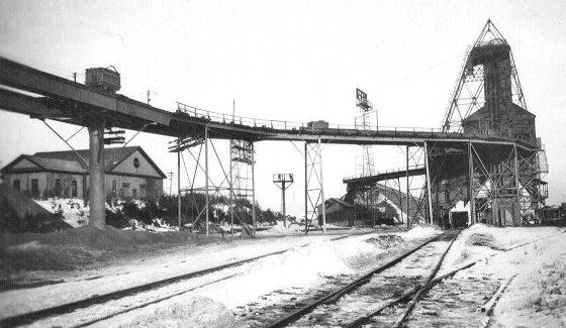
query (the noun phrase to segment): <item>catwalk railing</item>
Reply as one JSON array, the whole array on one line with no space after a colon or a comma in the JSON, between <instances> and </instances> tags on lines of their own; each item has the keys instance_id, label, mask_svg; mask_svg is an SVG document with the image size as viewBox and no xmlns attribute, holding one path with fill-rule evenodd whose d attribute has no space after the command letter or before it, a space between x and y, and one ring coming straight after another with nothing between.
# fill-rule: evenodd
<instances>
[{"instance_id":1,"label":"catwalk railing","mask_svg":"<svg viewBox=\"0 0 566 328\"><path fill-rule=\"evenodd\" d=\"M408 168L406 167L391 168L384 171L379 171L373 174L369 175L368 174L364 175L352 175L344 177L343 180L345 182L353 180L368 178L374 177L377 176L390 174L394 173L410 171L415 170L424 170L426 166L422 165L410 165Z\"/></svg>"},{"instance_id":2,"label":"catwalk railing","mask_svg":"<svg viewBox=\"0 0 566 328\"><path fill-rule=\"evenodd\" d=\"M338 124L330 124L322 126L318 126L319 121L313 121L314 125L304 122L256 118L241 116L235 116L228 114L201 109L193 106L177 102L177 110L192 117L203 119L218 123L229 124L236 124L256 128L269 128L277 130L324 129L324 128L346 130L362 130L354 125ZM411 132L440 132L443 130L439 128L413 127L378 126L376 131L384 130L388 131Z\"/></svg>"}]
</instances>

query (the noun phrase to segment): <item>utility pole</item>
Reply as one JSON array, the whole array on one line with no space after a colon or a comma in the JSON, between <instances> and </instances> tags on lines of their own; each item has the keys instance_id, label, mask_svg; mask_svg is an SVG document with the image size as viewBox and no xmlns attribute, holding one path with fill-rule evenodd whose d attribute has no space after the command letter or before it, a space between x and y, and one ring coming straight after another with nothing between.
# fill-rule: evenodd
<instances>
[{"instance_id":1,"label":"utility pole","mask_svg":"<svg viewBox=\"0 0 566 328\"><path fill-rule=\"evenodd\" d=\"M294 177L293 174L289 173L282 173L278 174L274 174L273 177L273 183L279 187L281 189L282 193L282 207L283 221L284 227L287 227L286 208L286 204L285 193L286 189L290 187L294 181Z\"/></svg>"},{"instance_id":2,"label":"utility pole","mask_svg":"<svg viewBox=\"0 0 566 328\"><path fill-rule=\"evenodd\" d=\"M178 208L177 211L178 221L179 231L181 231L182 225L182 217L181 219L182 214L181 209L182 209L181 202L181 184L180 175L181 177L180 170L181 155L180 144L181 139L179 136L177 139L177 150L178 148L177 157L177 189L177 204Z\"/></svg>"},{"instance_id":3,"label":"utility pole","mask_svg":"<svg viewBox=\"0 0 566 328\"><path fill-rule=\"evenodd\" d=\"M410 227L410 218L409 211L410 213L409 204L410 190L409 169L409 152L410 150L408 144L406 147L406 201L405 199L406 207L406 223L408 230Z\"/></svg>"},{"instance_id":4,"label":"utility pole","mask_svg":"<svg viewBox=\"0 0 566 328\"><path fill-rule=\"evenodd\" d=\"M77 73L75 72L73 72L73 76L74 82L77 82Z\"/></svg>"},{"instance_id":5,"label":"utility pole","mask_svg":"<svg viewBox=\"0 0 566 328\"><path fill-rule=\"evenodd\" d=\"M230 232L232 239L234 236L234 211L235 207L234 190L234 161L232 152L233 142L234 141L230 140L230 148L229 152L230 156L230 166L229 175L230 191L229 195L230 199ZM235 122L235 99L233 99L232 114L232 122Z\"/></svg>"}]
</instances>

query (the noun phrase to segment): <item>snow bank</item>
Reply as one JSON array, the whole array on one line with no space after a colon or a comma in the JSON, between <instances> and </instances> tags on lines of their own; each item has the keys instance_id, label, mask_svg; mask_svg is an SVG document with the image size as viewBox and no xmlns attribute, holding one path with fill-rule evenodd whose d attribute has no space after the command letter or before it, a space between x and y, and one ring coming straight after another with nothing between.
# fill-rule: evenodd
<instances>
[{"instance_id":1,"label":"snow bank","mask_svg":"<svg viewBox=\"0 0 566 328\"><path fill-rule=\"evenodd\" d=\"M298 225L294 224L290 224L289 223L287 227L284 227L282 223L278 221L278 224L273 226L270 228L266 230L262 231L258 231L257 234L262 235L276 235L295 234L301 231L305 227Z\"/></svg>"},{"instance_id":2,"label":"snow bank","mask_svg":"<svg viewBox=\"0 0 566 328\"><path fill-rule=\"evenodd\" d=\"M401 236L397 235L381 235L379 236L373 237L366 240L366 243L370 243L375 245L383 249L387 249L398 246L405 243L405 241Z\"/></svg>"},{"instance_id":3,"label":"snow bank","mask_svg":"<svg viewBox=\"0 0 566 328\"><path fill-rule=\"evenodd\" d=\"M364 242L372 236L364 235L333 242L327 241L317 242L306 247L297 249L280 255L263 259L249 266L245 274L229 281L215 284L213 288L204 288L200 291L199 295L211 298L232 308L246 304L252 300L275 290L290 288L311 288L320 284L324 281L324 276L334 276L354 273L367 270L368 263L376 264L381 259L381 255L385 250L370 242Z\"/></svg>"},{"instance_id":4,"label":"snow bank","mask_svg":"<svg viewBox=\"0 0 566 328\"><path fill-rule=\"evenodd\" d=\"M166 306L162 306L142 311L143 314L139 315L136 320L123 324L115 325L122 327L184 327L189 328L212 327L229 327L234 325L234 318L231 312L222 304L207 298L201 297L190 298L187 302L179 303L171 303Z\"/></svg>"},{"instance_id":5,"label":"snow bank","mask_svg":"<svg viewBox=\"0 0 566 328\"><path fill-rule=\"evenodd\" d=\"M82 199L74 198L50 198L46 200L35 200L36 203L52 213L61 213L65 222L75 228L88 224L88 219L90 211L89 206L84 206L84 202Z\"/></svg>"},{"instance_id":6,"label":"snow bank","mask_svg":"<svg viewBox=\"0 0 566 328\"><path fill-rule=\"evenodd\" d=\"M566 251L566 239L564 234L556 234L560 229L553 229L554 235L521 248L509 252L483 264L474 267L476 272L488 272L501 279L507 279L513 275L517 275L504 294L495 309L493 319L493 327L566 327ZM528 229L533 232L529 240L533 240L544 231L547 237L549 229L544 227Z\"/></svg>"},{"instance_id":7,"label":"snow bank","mask_svg":"<svg viewBox=\"0 0 566 328\"><path fill-rule=\"evenodd\" d=\"M416 226L411 229L405 232L399 233L397 234L400 235L406 239L411 239L430 238L442 232L437 228L429 226Z\"/></svg>"},{"instance_id":8,"label":"snow bank","mask_svg":"<svg viewBox=\"0 0 566 328\"><path fill-rule=\"evenodd\" d=\"M536 239L560 230L553 227L498 227L488 226L484 224L475 224L461 232L458 238L452 246L450 251L445 259L441 273L445 272L444 269L448 270L456 265L461 265L470 261L488 256L495 253L506 249L518 244Z\"/></svg>"},{"instance_id":9,"label":"snow bank","mask_svg":"<svg viewBox=\"0 0 566 328\"><path fill-rule=\"evenodd\" d=\"M562 324L566 324L566 262L565 264L562 259L556 261L552 264L543 266L539 271L537 280L538 284L539 295L534 304L539 311L549 312L554 316L561 320Z\"/></svg>"},{"instance_id":10,"label":"snow bank","mask_svg":"<svg viewBox=\"0 0 566 328\"><path fill-rule=\"evenodd\" d=\"M87 226L58 232L44 233L5 234L0 235L0 267L4 266L10 269L8 273L0 273L0 280L6 277L2 275L21 270L70 270L76 268L82 268L103 258L134 253L145 249L149 250L163 248L175 245L191 245L218 242L217 238L201 236L185 232L164 232L160 233L144 231L124 231L109 226L104 230L100 230Z\"/></svg>"}]
</instances>

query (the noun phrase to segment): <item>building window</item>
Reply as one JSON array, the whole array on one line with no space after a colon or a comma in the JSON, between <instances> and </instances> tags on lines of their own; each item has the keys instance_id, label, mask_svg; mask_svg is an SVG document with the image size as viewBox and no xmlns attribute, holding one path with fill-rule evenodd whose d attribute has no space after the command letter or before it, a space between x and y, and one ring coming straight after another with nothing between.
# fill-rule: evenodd
<instances>
[{"instance_id":1,"label":"building window","mask_svg":"<svg viewBox=\"0 0 566 328\"><path fill-rule=\"evenodd\" d=\"M136 169L140 167L140 162L138 158L134 158L133 163L133 164Z\"/></svg>"},{"instance_id":2,"label":"building window","mask_svg":"<svg viewBox=\"0 0 566 328\"><path fill-rule=\"evenodd\" d=\"M39 191L38 180L36 179L31 179L31 189L32 197L38 197L39 195Z\"/></svg>"},{"instance_id":3,"label":"building window","mask_svg":"<svg viewBox=\"0 0 566 328\"><path fill-rule=\"evenodd\" d=\"M112 193L115 197L116 194L117 184L116 180L112 180Z\"/></svg>"},{"instance_id":4,"label":"building window","mask_svg":"<svg viewBox=\"0 0 566 328\"><path fill-rule=\"evenodd\" d=\"M132 192L133 198L137 198L137 189L133 189Z\"/></svg>"},{"instance_id":5,"label":"building window","mask_svg":"<svg viewBox=\"0 0 566 328\"><path fill-rule=\"evenodd\" d=\"M77 197L78 195L78 187L77 182L76 180L72 180L71 187L71 197Z\"/></svg>"},{"instance_id":6,"label":"building window","mask_svg":"<svg viewBox=\"0 0 566 328\"><path fill-rule=\"evenodd\" d=\"M17 179L13 181L13 188L18 191L20 191L20 181L21 180Z\"/></svg>"},{"instance_id":7,"label":"building window","mask_svg":"<svg viewBox=\"0 0 566 328\"><path fill-rule=\"evenodd\" d=\"M130 188L130 183L123 183L122 186L124 188Z\"/></svg>"}]
</instances>

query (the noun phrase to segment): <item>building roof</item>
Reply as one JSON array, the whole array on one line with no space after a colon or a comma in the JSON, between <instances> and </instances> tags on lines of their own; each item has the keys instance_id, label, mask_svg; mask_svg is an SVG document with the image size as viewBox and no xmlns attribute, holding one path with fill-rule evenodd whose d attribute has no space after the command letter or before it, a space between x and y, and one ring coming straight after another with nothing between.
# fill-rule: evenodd
<instances>
[{"instance_id":1,"label":"building roof","mask_svg":"<svg viewBox=\"0 0 566 328\"><path fill-rule=\"evenodd\" d=\"M44 158L31 156L27 155L24 155L27 159L41 167L46 170L53 171L63 171L72 172L83 173L87 171L87 169L80 165L80 163L76 161L51 158Z\"/></svg>"},{"instance_id":2,"label":"building roof","mask_svg":"<svg viewBox=\"0 0 566 328\"><path fill-rule=\"evenodd\" d=\"M483 107L474 112L462 120L463 124L480 119L485 115L486 115L495 109L491 107L487 106L483 106ZM536 117L536 115L523 108L516 104L511 102L510 105L509 110L513 110L516 112L518 112L531 115L531 116Z\"/></svg>"},{"instance_id":3,"label":"building roof","mask_svg":"<svg viewBox=\"0 0 566 328\"><path fill-rule=\"evenodd\" d=\"M87 148L82 150L72 151L38 152L33 155L21 155L13 161L0 170L0 172L5 173L13 172L12 168L23 159L27 159L41 169L47 171L51 171L75 173L88 173L89 151ZM105 165L105 172L110 172L133 153L139 151L158 173L163 178L167 177L140 146L132 146L130 147L117 147L104 149ZM78 154L85 159L86 163L76 155Z\"/></svg>"},{"instance_id":4,"label":"building roof","mask_svg":"<svg viewBox=\"0 0 566 328\"><path fill-rule=\"evenodd\" d=\"M352 208L355 207L351 204L347 202L342 199L338 198L329 198L325 200L325 205L326 203L327 207L329 206L330 202L334 202L344 207L348 208ZM316 206L319 207L320 207L320 205Z\"/></svg>"}]
</instances>

